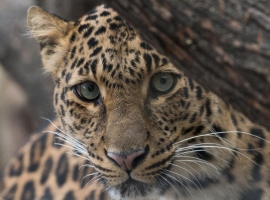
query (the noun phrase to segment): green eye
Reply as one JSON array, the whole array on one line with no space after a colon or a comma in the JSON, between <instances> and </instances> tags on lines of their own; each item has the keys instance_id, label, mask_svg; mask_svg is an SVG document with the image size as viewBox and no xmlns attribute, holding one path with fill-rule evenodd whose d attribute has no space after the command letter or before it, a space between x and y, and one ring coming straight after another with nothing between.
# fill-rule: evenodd
<instances>
[{"instance_id":1,"label":"green eye","mask_svg":"<svg viewBox=\"0 0 270 200\"><path fill-rule=\"evenodd\" d=\"M99 97L100 93L98 86L93 82L89 81L85 81L87 82L84 82L75 86L74 89L75 94L81 99L83 100L90 101L97 99Z\"/></svg>"},{"instance_id":2,"label":"green eye","mask_svg":"<svg viewBox=\"0 0 270 200\"><path fill-rule=\"evenodd\" d=\"M151 84L151 89L155 92L165 93L168 92L174 87L175 83L175 78L173 74L169 73L158 73L152 76L150 84Z\"/></svg>"}]
</instances>

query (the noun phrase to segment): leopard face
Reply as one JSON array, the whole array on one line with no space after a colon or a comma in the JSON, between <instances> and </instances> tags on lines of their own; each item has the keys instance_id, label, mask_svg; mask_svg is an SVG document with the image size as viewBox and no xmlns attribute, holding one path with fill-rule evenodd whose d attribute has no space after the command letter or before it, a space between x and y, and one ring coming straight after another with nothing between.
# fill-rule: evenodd
<instances>
[{"instance_id":1,"label":"leopard face","mask_svg":"<svg viewBox=\"0 0 270 200\"><path fill-rule=\"evenodd\" d=\"M217 119L222 113L220 102L216 96L200 87L197 83L188 78L164 56L160 54L150 45L139 37L135 30L131 27L112 9L102 5L88 13L76 22L67 22L36 7L31 8L28 15L28 21L32 34L41 43L41 53L44 66L46 71L52 74L55 84L54 102L56 111L60 120L62 130L84 144L88 157L97 173L96 177L114 199L134 198L155 199L168 193L170 198L185 195L190 195L188 191L197 190L207 174L206 184L211 184L222 171L228 169L234 156L232 152L224 148L209 148L205 151L206 146L220 145L224 146L222 135L207 135L211 129L222 132L222 126L233 130L233 121L221 118L217 124ZM231 135L227 137L231 145L235 145L236 135ZM213 173L202 173L204 171L216 171Z\"/></svg>"}]
</instances>

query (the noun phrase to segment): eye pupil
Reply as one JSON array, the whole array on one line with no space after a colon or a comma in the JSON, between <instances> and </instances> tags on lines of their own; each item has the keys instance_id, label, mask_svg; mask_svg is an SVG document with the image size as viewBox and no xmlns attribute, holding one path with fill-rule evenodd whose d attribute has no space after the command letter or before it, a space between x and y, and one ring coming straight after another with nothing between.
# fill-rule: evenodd
<instances>
[{"instance_id":1,"label":"eye pupil","mask_svg":"<svg viewBox=\"0 0 270 200\"><path fill-rule=\"evenodd\" d=\"M160 82L162 84L166 84L167 81L165 77L161 77Z\"/></svg>"},{"instance_id":2,"label":"eye pupil","mask_svg":"<svg viewBox=\"0 0 270 200\"><path fill-rule=\"evenodd\" d=\"M93 84L88 86L88 90L89 92L93 92L95 90L95 86Z\"/></svg>"}]
</instances>

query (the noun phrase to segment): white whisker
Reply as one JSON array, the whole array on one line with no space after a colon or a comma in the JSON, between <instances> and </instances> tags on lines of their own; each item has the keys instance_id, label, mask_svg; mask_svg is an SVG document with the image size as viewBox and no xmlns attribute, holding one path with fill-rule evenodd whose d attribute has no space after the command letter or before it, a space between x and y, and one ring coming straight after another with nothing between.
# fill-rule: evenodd
<instances>
[{"instance_id":1,"label":"white whisker","mask_svg":"<svg viewBox=\"0 0 270 200\"><path fill-rule=\"evenodd\" d=\"M94 175L95 175L99 172L94 172L89 174L88 174L83 177L81 181L81 186L83 181L83 180L88 177ZM92 180L94 177L91 179Z\"/></svg>"},{"instance_id":2,"label":"white whisker","mask_svg":"<svg viewBox=\"0 0 270 200\"><path fill-rule=\"evenodd\" d=\"M206 172L207 174L206 168L201 165L203 164L198 163L194 163L197 164L199 166L204 173L203 173L205 177ZM188 164L184 162L181 162L181 164L188 165L186 166L194 171L196 171L195 168L194 168ZM194 158L190 156L185 156L183 157L187 157ZM180 161L179 159L178 161Z\"/></svg>"},{"instance_id":3,"label":"white whisker","mask_svg":"<svg viewBox=\"0 0 270 200\"><path fill-rule=\"evenodd\" d=\"M191 158L194 160L181 160L183 159L179 160L174 160L177 161L185 162L189 162L198 163L196 164L200 163L205 164L215 169L217 172L218 174L218 170L216 166L215 166L211 163L201 159L195 157L189 157ZM179 158L184 157L188 157L190 156L174 156Z\"/></svg>"},{"instance_id":4,"label":"white whisker","mask_svg":"<svg viewBox=\"0 0 270 200\"><path fill-rule=\"evenodd\" d=\"M166 182L173 187L173 189L177 192L179 196L182 196L174 185L163 176L160 174L159 178L160 177L161 178ZM162 174L165 174L167 177L167 174L165 172L161 171ZM179 181L179 182L182 186L184 184Z\"/></svg>"},{"instance_id":5,"label":"white whisker","mask_svg":"<svg viewBox=\"0 0 270 200\"><path fill-rule=\"evenodd\" d=\"M94 166L89 164L85 164L81 166L80 165L79 170L84 167L87 167L94 168Z\"/></svg>"},{"instance_id":6,"label":"white whisker","mask_svg":"<svg viewBox=\"0 0 270 200\"><path fill-rule=\"evenodd\" d=\"M184 183L177 179L173 176L168 174L168 173L163 172L165 175L169 177L175 181L180 183L189 193L192 197L194 200L194 197L190 191ZM168 170L166 170L169 172L172 172ZM178 194L181 196L179 193Z\"/></svg>"},{"instance_id":7,"label":"white whisker","mask_svg":"<svg viewBox=\"0 0 270 200\"><path fill-rule=\"evenodd\" d=\"M194 174L185 168L172 163L170 163L171 165L177 167L186 171L196 180L200 187L198 187L198 185L194 182L186 177L178 173L170 171L169 172L177 175L187 180L188 180L194 185L198 188L201 193L205 193L203 191L203 189L199 181ZM167 169L166 171L168 171Z\"/></svg>"},{"instance_id":8,"label":"white whisker","mask_svg":"<svg viewBox=\"0 0 270 200\"><path fill-rule=\"evenodd\" d=\"M70 141L65 139L66 138L55 137L55 139L59 139L63 141L68 144L70 144L73 149L79 151L80 153L88 155L88 153L87 149L77 144L75 144ZM56 145L64 146L63 144L55 142Z\"/></svg>"},{"instance_id":9,"label":"white whisker","mask_svg":"<svg viewBox=\"0 0 270 200\"><path fill-rule=\"evenodd\" d=\"M235 130L236 131L224 131L220 132L208 133L195 136L191 137L188 138L177 142L172 145L177 145L181 143L185 142L192 139L203 137L212 137L214 136L219 138L221 137L216 135L220 134L233 133L239 133L249 135L254 137L258 139L260 139L270 144L270 142L256 135L246 132L239 131Z\"/></svg>"},{"instance_id":10,"label":"white whisker","mask_svg":"<svg viewBox=\"0 0 270 200\"><path fill-rule=\"evenodd\" d=\"M89 181L85 184L84 188L88 186L86 185L88 185L92 182L97 181L101 179L100 176L102 175L99 174L95 176Z\"/></svg>"}]
</instances>

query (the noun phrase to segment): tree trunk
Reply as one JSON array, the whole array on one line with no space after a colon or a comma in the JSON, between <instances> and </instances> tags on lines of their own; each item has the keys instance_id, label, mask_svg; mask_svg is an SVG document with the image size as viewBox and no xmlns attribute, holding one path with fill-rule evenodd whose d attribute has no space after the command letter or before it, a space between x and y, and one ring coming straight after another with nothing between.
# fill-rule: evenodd
<instances>
[{"instance_id":1,"label":"tree trunk","mask_svg":"<svg viewBox=\"0 0 270 200\"><path fill-rule=\"evenodd\" d=\"M186 75L194 79L204 87L214 92L224 100L249 117L252 121L263 125L270 128L270 34L270 1L264 0L168 0L113 0L105 0L108 4L116 10L139 31L141 36L161 52L168 56L174 64L186 73Z\"/></svg>"}]
</instances>

